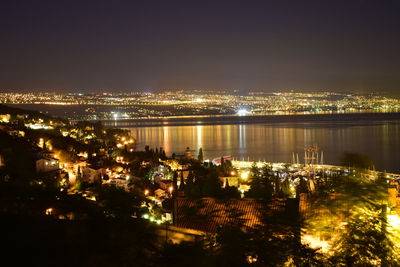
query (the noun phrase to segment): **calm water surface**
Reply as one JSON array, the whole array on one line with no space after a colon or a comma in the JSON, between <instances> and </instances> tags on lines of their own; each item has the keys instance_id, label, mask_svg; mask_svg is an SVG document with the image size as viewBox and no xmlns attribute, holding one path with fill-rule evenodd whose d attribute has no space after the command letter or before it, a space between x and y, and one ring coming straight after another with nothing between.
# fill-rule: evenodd
<instances>
[{"instance_id":1,"label":"calm water surface","mask_svg":"<svg viewBox=\"0 0 400 267\"><path fill-rule=\"evenodd\" d=\"M301 161L305 146L317 145L324 153L324 163L329 164L339 164L341 156L347 151L369 155L376 163L376 168L380 170L386 170L391 172L400 173L400 121L374 121L364 122L333 122L287 123L253 124L225 125L166 126L154 127L140 127L128 128L138 142L138 148L142 148L146 145L153 147L163 147L168 154L175 153L181 155L187 146L197 155L198 148L203 147L204 157L211 159L225 155L232 156L239 159L264 160L275 162L292 162L292 152L298 153Z\"/></svg>"}]
</instances>

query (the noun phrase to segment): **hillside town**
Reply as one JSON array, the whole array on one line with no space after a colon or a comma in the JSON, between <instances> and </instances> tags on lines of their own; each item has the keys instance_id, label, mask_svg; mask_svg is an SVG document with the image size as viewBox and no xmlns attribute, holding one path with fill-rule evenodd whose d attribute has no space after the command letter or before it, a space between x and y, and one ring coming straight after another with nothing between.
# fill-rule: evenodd
<instances>
[{"instance_id":1,"label":"hillside town","mask_svg":"<svg viewBox=\"0 0 400 267\"><path fill-rule=\"evenodd\" d=\"M140 222L144 230L150 227L155 237L150 240L159 250L162 246L173 255L185 246L199 251L195 253L225 253L219 245L232 245L225 235L234 234L235 238L261 231L269 242L278 242L286 251L276 261L286 264L297 260L312 261L335 255L333 247L340 238L338 234L357 216L364 216L343 204L352 201L368 212L381 216L377 210L367 205L364 200L374 203L379 200L380 210L384 209L385 219L394 238L399 238L400 216L400 175L376 172L368 160L358 155L346 154L344 166L329 166L314 157L301 163L293 154L293 163L278 163L238 161L226 156L214 159L204 159L202 149L194 152L189 148L167 156L162 147L152 148L147 145L143 151L136 150L137 140L127 131L122 129L106 128L99 122L94 123L83 121L73 123L36 112L2 106L0 108L0 175L2 196L1 209L2 216L31 216L59 221L110 220ZM258 248L247 248L242 252L240 260L244 264L264 263L268 257ZM351 181L351 186L359 187L358 196L346 195L350 189L339 183ZM151 253L142 251L144 258L155 258Z\"/></svg>"}]
</instances>

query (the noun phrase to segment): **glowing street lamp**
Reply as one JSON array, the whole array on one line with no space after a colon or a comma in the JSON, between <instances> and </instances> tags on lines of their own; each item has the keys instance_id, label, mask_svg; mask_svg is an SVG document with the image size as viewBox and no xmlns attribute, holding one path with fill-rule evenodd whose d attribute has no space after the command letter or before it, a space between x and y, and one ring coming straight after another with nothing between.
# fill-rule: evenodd
<instances>
[{"instance_id":1,"label":"glowing street lamp","mask_svg":"<svg viewBox=\"0 0 400 267\"><path fill-rule=\"evenodd\" d=\"M48 208L47 210L46 208L45 214L48 215L52 215L53 211L53 209L52 208Z\"/></svg>"},{"instance_id":2,"label":"glowing street lamp","mask_svg":"<svg viewBox=\"0 0 400 267\"><path fill-rule=\"evenodd\" d=\"M249 172L247 171L243 172L241 174L241 179L245 180L249 178Z\"/></svg>"}]
</instances>

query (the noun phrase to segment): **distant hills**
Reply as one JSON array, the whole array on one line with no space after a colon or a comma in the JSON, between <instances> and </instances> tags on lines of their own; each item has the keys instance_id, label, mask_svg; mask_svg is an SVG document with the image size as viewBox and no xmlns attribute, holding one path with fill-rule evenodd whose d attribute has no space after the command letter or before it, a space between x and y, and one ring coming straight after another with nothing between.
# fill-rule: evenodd
<instances>
[{"instance_id":1,"label":"distant hills","mask_svg":"<svg viewBox=\"0 0 400 267\"><path fill-rule=\"evenodd\" d=\"M57 121L61 121L68 124L68 120L66 119L54 117L40 112L38 111L29 110L13 107L7 106L9 105L0 104L0 114L9 114L12 116L23 115L27 115L32 119L41 119L45 121L53 120Z\"/></svg>"}]
</instances>

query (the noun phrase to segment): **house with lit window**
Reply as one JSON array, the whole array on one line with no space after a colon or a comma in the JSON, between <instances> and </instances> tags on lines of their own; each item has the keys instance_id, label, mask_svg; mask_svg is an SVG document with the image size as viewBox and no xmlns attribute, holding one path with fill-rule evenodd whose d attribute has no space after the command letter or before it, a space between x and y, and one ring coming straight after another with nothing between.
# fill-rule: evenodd
<instances>
[{"instance_id":1,"label":"house with lit window","mask_svg":"<svg viewBox=\"0 0 400 267\"><path fill-rule=\"evenodd\" d=\"M9 114L0 114L0 122L6 123L10 123L9 122L11 119L11 115Z\"/></svg>"},{"instance_id":2,"label":"house with lit window","mask_svg":"<svg viewBox=\"0 0 400 267\"><path fill-rule=\"evenodd\" d=\"M37 157L35 164L36 164L36 171L39 173L44 173L59 170L59 162L58 160L53 158L47 157L43 155L38 154Z\"/></svg>"},{"instance_id":3,"label":"house with lit window","mask_svg":"<svg viewBox=\"0 0 400 267\"><path fill-rule=\"evenodd\" d=\"M82 174L82 178L84 181L88 181L92 183L101 183L102 181L103 174L105 173L105 169L101 167L97 166L89 165L91 166L85 166L81 168Z\"/></svg>"}]
</instances>

